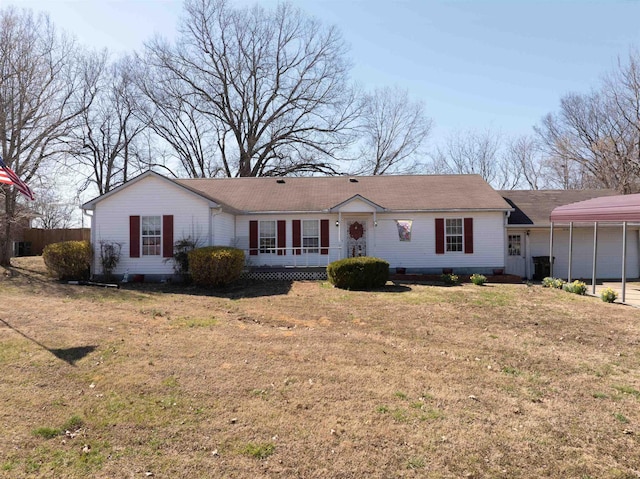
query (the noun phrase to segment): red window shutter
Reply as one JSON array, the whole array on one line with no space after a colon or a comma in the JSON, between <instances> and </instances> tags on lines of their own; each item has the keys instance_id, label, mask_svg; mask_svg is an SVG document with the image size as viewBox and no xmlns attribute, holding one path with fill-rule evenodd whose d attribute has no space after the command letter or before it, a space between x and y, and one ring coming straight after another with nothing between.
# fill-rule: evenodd
<instances>
[{"instance_id":1,"label":"red window shutter","mask_svg":"<svg viewBox=\"0 0 640 479\"><path fill-rule=\"evenodd\" d=\"M130 234L129 257L136 258L140 257L140 216L130 216Z\"/></svg>"},{"instance_id":2,"label":"red window shutter","mask_svg":"<svg viewBox=\"0 0 640 479\"><path fill-rule=\"evenodd\" d=\"M162 221L163 221L162 230L163 237L162 238L162 242L163 258L173 258L173 252L174 234L173 219L174 219L173 215L164 215Z\"/></svg>"},{"instance_id":3,"label":"red window shutter","mask_svg":"<svg viewBox=\"0 0 640 479\"><path fill-rule=\"evenodd\" d=\"M473 243L473 218L464 218L464 252L467 254L471 254L474 252Z\"/></svg>"},{"instance_id":4,"label":"red window shutter","mask_svg":"<svg viewBox=\"0 0 640 479\"><path fill-rule=\"evenodd\" d=\"M435 236L436 254L445 254L445 233L444 218L435 218Z\"/></svg>"},{"instance_id":5,"label":"red window shutter","mask_svg":"<svg viewBox=\"0 0 640 479\"><path fill-rule=\"evenodd\" d=\"M258 249L258 221L251 220L249 226L249 243L250 255L258 255L259 250Z\"/></svg>"},{"instance_id":6,"label":"red window shutter","mask_svg":"<svg viewBox=\"0 0 640 479\"><path fill-rule=\"evenodd\" d=\"M320 254L325 255L329 254L328 248L330 243L329 236L329 219L324 219L320 221L320 244L321 248L325 248L320 250Z\"/></svg>"},{"instance_id":7,"label":"red window shutter","mask_svg":"<svg viewBox=\"0 0 640 479\"><path fill-rule=\"evenodd\" d=\"M303 252L300 248L302 244L301 220L292 220L292 245L294 249L294 255L299 255Z\"/></svg>"},{"instance_id":8,"label":"red window shutter","mask_svg":"<svg viewBox=\"0 0 640 479\"><path fill-rule=\"evenodd\" d=\"M286 255L286 220L277 220L277 249L278 247L277 255Z\"/></svg>"}]
</instances>

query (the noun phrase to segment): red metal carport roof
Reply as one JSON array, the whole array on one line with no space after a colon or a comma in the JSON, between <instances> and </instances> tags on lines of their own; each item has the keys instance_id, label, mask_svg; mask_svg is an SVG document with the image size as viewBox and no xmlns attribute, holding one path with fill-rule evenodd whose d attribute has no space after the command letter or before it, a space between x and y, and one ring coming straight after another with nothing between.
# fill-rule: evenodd
<instances>
[{"instance_id":1,"label":"red metal carport roof","mask_svg":"<svg viewBox=\"0 0 640 479\"><path fill-rule=\"evenodd\" d=\"M611 222L640 221L640 194L633 194L629 195L621 195L595 198L558 207L551 212L550 219L551 222Z\"/></svg>"}]
</instances>

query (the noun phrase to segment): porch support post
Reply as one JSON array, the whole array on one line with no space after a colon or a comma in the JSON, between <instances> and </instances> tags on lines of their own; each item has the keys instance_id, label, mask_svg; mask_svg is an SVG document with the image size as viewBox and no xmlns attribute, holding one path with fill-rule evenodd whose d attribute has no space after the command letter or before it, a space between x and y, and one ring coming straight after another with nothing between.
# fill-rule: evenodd
<instances>
[{"instance_id":1,"label":"porch support post","mask_svg":"<svg viewBox=\"0 0 640 479\"><path fill-rule=\"evenodd\" d=\"M339 255L337 259L341 259L345 257L343 253L343 240L341 232L342 230L342 218L341 211L338 211L338 240L339 248L338 255ZM330 254L329 257L331 256Z\"/></svg>"},{"instance_id":2,"label":"porch support post","mask_svg":"<svg viewBox=\"0 0 640 479\"><path fill-rule=\"evenodd\" d=\"M553 277L553 268L554 264L553 257L553 240L554 224L555 223L551 222L550 229L550 243L549 247L550 253L549 252L550 268L550 277Z\"/></svg>"},{"instance_id":3,"label":"porch support post","mask_svg":"<svg viewBox=\"0 0 640 479\"><path fill-rule=\"evenodd\" d=\"M623 223L623 234L622 257L622 297L621 299L623 303L625 302L626 284L626 262L627 228L627 223L625 220Z\"/></svg>"},{"instance_id":4,"label":"porch support post","mask_svg":"<svg viewBox=\"0 0 640 479\"><path fill-rule=\"evenodd\" d=\"M596 268L597 262L597 245L598 227L598 223L594 221L594 228L593 249L593 253L592 276L592 294L596 294L596 281L597 275L596 277L597 272Z\"/></svg>"},{"instance_id":5,"label":"porch support post","mask_svg":"<svg viewBox=\"0 0 640 479\"><path fill-rule=\"evenodd\" d=\"M568 269L568 277L567 279L569 283L572 281L572 263L573 241L573 222L569 222L569 246Z\"/></svg>"}]
</instances>

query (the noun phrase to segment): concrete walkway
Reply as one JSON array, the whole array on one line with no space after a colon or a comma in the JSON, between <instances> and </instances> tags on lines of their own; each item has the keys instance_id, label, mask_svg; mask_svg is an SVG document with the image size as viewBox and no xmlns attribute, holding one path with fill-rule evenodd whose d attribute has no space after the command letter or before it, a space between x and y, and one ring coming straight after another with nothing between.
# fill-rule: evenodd
<instances>
[{"instance_id":1,"label":"concrete walkway","mask_svg":"<svg viewBox=\"0 0 640 479\"><path fill-rule=\"evenodd\" d=\"M625 300L625 304L640 308L640 283L635 281L626 283ZM618 293L618 298L615 303L621 303L622 293L622 282L604 282L601 284L596 284L596 296L599 297L602 290L609 287ZM588 285L587 293L590 294L592 290L591 285Z\"/></svg>"}]
</instances>

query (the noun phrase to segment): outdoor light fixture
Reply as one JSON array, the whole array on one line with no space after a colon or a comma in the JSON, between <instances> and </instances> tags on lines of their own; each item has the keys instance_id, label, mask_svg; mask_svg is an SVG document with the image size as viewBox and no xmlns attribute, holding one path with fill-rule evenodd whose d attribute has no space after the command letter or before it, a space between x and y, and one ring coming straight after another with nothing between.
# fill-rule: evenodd
<instances>
[{"instance_id":1,"label":"outdoor light fixture","mask_svg":"<svg viewBox=\"0 0 640 479\"><path fill-rule=\"evenodd\" d=\"M377 227L378 225L377 221L374 221L374 227Z\"/></svg>"},{"instance_id":2,"label":"outdoor light fixture","mask_svg":"<svg viewBox=\"0 0 640 479\"><path fill-rule=\"evenodd\" d=\"M337 227L339 227L339 220L336 220L335 225Z\"/></svg>"}]
</instances>

